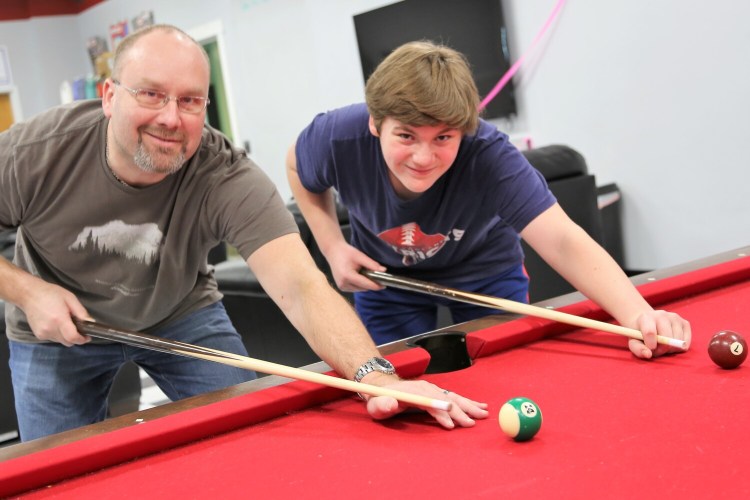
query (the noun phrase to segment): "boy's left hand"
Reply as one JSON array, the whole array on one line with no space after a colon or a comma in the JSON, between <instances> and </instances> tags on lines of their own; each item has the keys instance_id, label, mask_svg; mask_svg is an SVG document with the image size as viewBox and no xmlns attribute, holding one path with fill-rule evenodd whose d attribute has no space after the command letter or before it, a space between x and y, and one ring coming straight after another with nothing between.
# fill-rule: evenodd
<instances>
[{"instance_id":1,"label":"boy's left hand","mask_svg":"<svg viewBox=\"0 0 750 500\"><path fill-rule=\"evenodd\" d=\"M689 348L691 337L691 330L690 323L676 313L660 310L655 310L643 314L638 317L635 327L643 333L644 341L633 339L629 340L629 347L632 353L638 358L647 359L669 353L677 353L685 351ZM685 341L685 349L657 343L656 334L666 337L676 338Z\"/></svg>"}]
</instances>

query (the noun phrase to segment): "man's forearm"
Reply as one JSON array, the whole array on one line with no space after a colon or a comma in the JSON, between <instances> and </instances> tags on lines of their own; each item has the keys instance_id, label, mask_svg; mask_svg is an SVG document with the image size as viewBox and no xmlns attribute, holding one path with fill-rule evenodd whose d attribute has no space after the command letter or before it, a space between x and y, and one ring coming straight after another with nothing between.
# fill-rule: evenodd
<instances>
[{"instance_id":1,"label":"man's forearm","mask_svg":"<svg viewBox=\"0 0 750 500\"><path fill-rule=\"evenodd\" d=\"M343 377L351 379L360 366L368 359L379 354L377 348L354 311L342 296L327 283L314 293L306 294L307 299L298 304L298 307L289 311L289 319L299 330L316 353Z\"/></svg>"}]
</instances>

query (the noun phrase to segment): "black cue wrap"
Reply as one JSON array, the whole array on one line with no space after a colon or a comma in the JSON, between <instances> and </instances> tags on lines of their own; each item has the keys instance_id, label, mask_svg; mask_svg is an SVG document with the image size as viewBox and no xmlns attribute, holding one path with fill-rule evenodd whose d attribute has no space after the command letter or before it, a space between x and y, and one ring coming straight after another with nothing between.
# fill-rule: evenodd
<instances>
[{"instance_id":1,"label":"black cue wrap","mask_svg":"<svg viewBox=\"0 0 750 500\"><path fill-rule=\"evenodd\" d=\"M97 322L73 318L74 323L80 333L94 337L157 351L190 357L194 354L203 356L207 355L229 359L235 359L217 351L178 341L170 340L139 332L116 328Z\"/></svg>"},{"instance_id":2,"label":"black cue wrap","mask_svg":"<svg viewBox=\"0 0 750 500\"><path fill-rule=\"evenodd\" d=\"M432 283L409 278L395 276L387 273L362 269L360 273L376 282L386 286L448 298L453 300L495 309L504 310L501 305L494 303L489 300L484 300L481 295L463 291L439 285Z\"/></svg>"}]
</instances>

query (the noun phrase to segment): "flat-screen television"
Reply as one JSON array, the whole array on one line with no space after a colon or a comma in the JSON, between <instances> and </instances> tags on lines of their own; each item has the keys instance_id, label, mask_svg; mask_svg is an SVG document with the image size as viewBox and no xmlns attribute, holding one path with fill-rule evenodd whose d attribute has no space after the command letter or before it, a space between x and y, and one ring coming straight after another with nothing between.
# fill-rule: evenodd
<instances>
[{"instance_id":1,"label":"flat-screen television","mask_svg":"<svg viewBox=\"0 0 750 500\"><path fill-rule=\"evenodd\" d=\"M485 97L494 87L510 66L507 34L500 0L405 0L376 9L355 15L354 21L363 74L365 81L383 59L394 49L407 42L426 39L446 45L464 54L468 60L481 98ZM502 90L487 106L483 113L483 118L507 118L517 114L512 80Z\"/></svg>"}]
</instances>

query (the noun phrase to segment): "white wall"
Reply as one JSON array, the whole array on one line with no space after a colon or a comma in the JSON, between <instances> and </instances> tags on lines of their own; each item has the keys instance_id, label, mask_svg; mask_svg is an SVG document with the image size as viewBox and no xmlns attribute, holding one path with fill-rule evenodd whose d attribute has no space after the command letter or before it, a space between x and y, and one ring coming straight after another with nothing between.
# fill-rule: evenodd
<instances>
[{"instance_id":1,"label":"white wall","mask_svg":"<svg viewBox=\"0 0 750 500\"><path fill-rule=\"evenodd\" d=\"M536 145L563 143L582 151L600 184L617 182L623 194L626 265L632 269L652 269L750 244L750 211L745 204L750 184L750 170L743 142L748 133L750 70L744 51L750 44L750 3L725 0L699 4L677 1L632 0L625 2L569 0L555 26L515 79L520 113L514 122L496 122L504 130L518 137L530 135ZM0 23L0 44L9 45L14 76L20 91L26 117L56 104L59 82L91 71L85 52L85 39L95 35L107 37L108 25L152 9L157 22L173 23L187 30L217 20L222 22L230 66L226 69L238 115L238 142L250 141L252 156L276 182L285 198L290 196L282 165L287 147L314 113L363 99L363 86L352 15L391 3L383 0L215 0L209 3L190 0L108 0L75 17L40 18L22 22ZM528 47L558 0L503 0L510 31L511 49L517 57Z\"/></svg>"},{"instance_id":2,"label":"white wall","mask_svg":"<svg viewBox=\"0 0 750 500\"><path fill-rule=\"evenodd\" d=\"M632 0L625 2L572 1L568 2L541 59L521 80L519 92L524 104L525 118L537 144L555 142L568 144L582 151L600 183L617 182L623 193L627 266L647 270L750 244L750 212L747 201L750 190L750 157L745 149L750 108L750 66L744 51L750 46L750 26L745 22L750 13L750 3L729 1L697 2ZM554 2L530 2L515 0L513 6L515 34L522 47L529 44Z\"/></svg>"},{"instance_id":3,"label":"white wall","mask_svg":"<svg viewBox=\"0 0 750 500\"><path fill-rule=\"evenodd\" d=\"M0 22L0 45L7 45L14 83L18 90L24 117L28 118L60 102L60 83L65 79L70 79L93 71L87 63L86 48L78 43L78 31L76 16L37 17L32 21L18 21Z\"/></svg>"}]
</instances>

